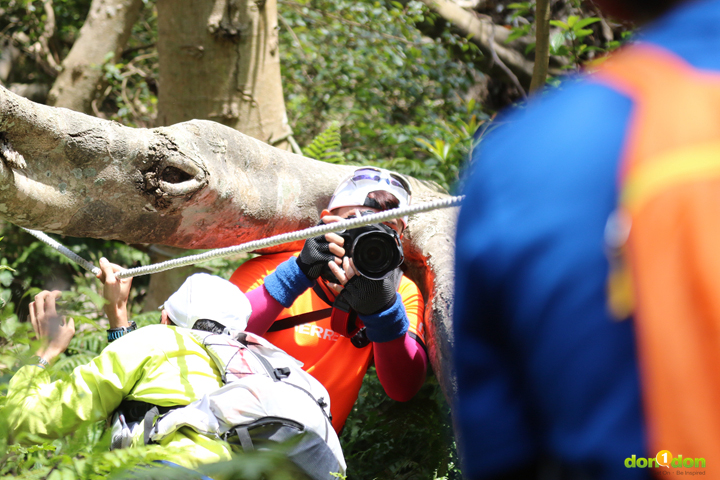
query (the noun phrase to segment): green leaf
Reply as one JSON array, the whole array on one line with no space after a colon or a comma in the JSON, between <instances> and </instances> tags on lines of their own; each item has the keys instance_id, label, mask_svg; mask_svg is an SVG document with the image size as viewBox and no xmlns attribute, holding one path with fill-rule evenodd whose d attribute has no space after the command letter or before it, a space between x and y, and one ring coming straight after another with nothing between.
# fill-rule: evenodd
<instances>
[{"instance_id":1,"label":"green leaf","mask_svg":"<svg viewBox=\"0 0 720 480\"><path fill-rule=\"evenodd\" d=\"M93 303L99 309L103 308L106 302L103 296L99 293L87 287L82 286L78 288L78 292L87 296Z\"/></svg>"},{"instance_id":2,"label":"green leaf","mask_svg":"<svg viewBox=\"0 0 720 480\"><path fill-rule=\"evenodd\" d=\"M587 26L600 21L600 19L595 17L590 17L580 20L576 23L575 24L574 29L581 29Z\"/></svg>"},{"instance_id":3,"label":"green leaf","mask_svg":"<svg viewBox=\"0 0 720 480\"><path fill-rule=\"evenodd\" d=\"M308 146L303 149L303 153L307 156L314 159L331 163L345 163L345 159L341 147L340 124L337 122L332 122L329 126L314 139Z\"/></svg>"},{"instance_id":4,"label":"green leaf","mask_svg":"<svg viewBox=\"0 0 720 480\"><path fill-rule=\"evenodd\" d=\"M5 268L1 269L0 270L0 282L3 286L8 287L13 283L14 277L12 273L11 274L12 269L8 267Z\"/></svg>"},{"instance_id":5,"label":"green leaf","mask_svg":"<svg viewBox=\"0 0 720 480\"><path fill-rule=\"evenodd\" d=\"M519 27L513 28L505 43L508 43L529 34L532 26L531 24L527 24Z\"/></svg>"},{"instance_id":6,"label":"green leaf","mask_svg":"<svg viewBox=\"0 0 720 480\"><path fill-rule=\"evenodd\" d=\"M0 331L3 337L7 339L12 339L19 326L19 323L16 317L11 317L3 320L0 324Z\"/></svg>"},{"instance_id":7,"label":"green leaf","mask_svg":"<svg viewBox=\"0 0 720 480\"><path fill-rule=\"evenodd\" d=\"M565 22L558 20L550 20L550 24L559 28L560 28L565 31L569 30L571 28Z\"/></svg>"},{"instance_id":8,"label":"green leaf","mask_svg":"<svg viewBox=\"0 0 720 480\"><path fill-rule=\"evenodd\" d=\"M551 36L550 42L550 46L551 52L556 52L564 45L565 39L564 33L557 32Z\"/></svg>"},{"instance_id":9,"label":"green leaf","mask_svg":"<svg viewBox=\"0 0 720 480\"><path fill-rule=\"evenodd\" d=\"M578 39L581 39L593 33L593 31L589 29L582 29L573 31Z\"/></svg>"}]
</instances>

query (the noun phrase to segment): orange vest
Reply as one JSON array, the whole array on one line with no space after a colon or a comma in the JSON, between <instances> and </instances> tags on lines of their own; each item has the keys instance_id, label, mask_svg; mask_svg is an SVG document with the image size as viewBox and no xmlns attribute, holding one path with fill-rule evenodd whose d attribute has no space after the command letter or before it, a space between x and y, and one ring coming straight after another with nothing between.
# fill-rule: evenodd
<instances>
[{"instance_id":1,"label":"orange vest","mask_svg":"<svg viewBox=\"0 0 720 480\"><path fill-rule=\"evenodd\" d=\"M700 71L673 54L656 46L640 44L625 49L602 64L595 73L595 79L632 99L634 104L619 174L619 210L629 221L629 233L623 247L628 275L623 276L621 267L611 273L610 306L621 318L627 313L634 313L644 406L646 414L650 454L667 449L676 457L706 458L713 466L720 462L720 287L720 73Z\"/></svg>"},{"instance_id":2,"label":"orange vest","mask_svg":"<svg viewBox=\"0 0 720 480\"><path fill-rule=\"evenodd\" d=\"M361 349L354 346L349 339L331 330L329 313L327 318L279 331L266 333L263 337L303 363L303 369L312 375L325 386L329 393L333 427L339 432L346 420L357 398L365 374L372 359L372 343ZM275 270L278 265L299 252L285 252L260 256L243 263L229 279L244 292L250 291L264 283L264 278ZM410 280L403 276L398 292L402 298L410 324L408 331L424 344L424 326L423 322L424 302L417 286ZM310 288L297 298L290 308L283 309L275 321L331 307ZM325 287L324 294L332 301L334 294Z\"/></svg>"}]
</instances>

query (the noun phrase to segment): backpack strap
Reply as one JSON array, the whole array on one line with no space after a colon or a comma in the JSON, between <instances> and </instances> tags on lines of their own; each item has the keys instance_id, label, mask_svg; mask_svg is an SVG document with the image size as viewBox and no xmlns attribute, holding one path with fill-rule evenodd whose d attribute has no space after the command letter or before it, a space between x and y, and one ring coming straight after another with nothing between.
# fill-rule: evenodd
<instances>
[{"instance_id":1,"label":"backpack strap","mask_svg":"<svg viewBox=\"0 0 720 480\"><path fill-rule=\"evenodd\" d=\"M610 264L609 293L610 305L620 320L632 312L650 453L661 450L678 451L689 457L720 451L720 418L717 407L720 389L720 302L720 189L720 74L715 71L698 69L674 53L657 46L640 42L626 48L603 63L594 77L596 81L632 99L632 109L618 174L619 214L610 220Z\"/></svg>"},{"instance_id":2,"label":"backpack strap","mask_svg":"<svg viewBox=\"0 0 720 480\"><path fill-rule=\"evenodd\" d=\"M244 452L249 452L254 450L254 446L250 435L248 425L240 425L235 428L234 431L237 436L240 443L242 447Z\"/></svg>"},{"instance_id":3,"label":"backpack strap","mask_svg":"<svg viewBox=\"0 0 720 480\"><path fill-rule=\"evenodd\" d=\"M246 333L243 332L238 335L237 340L242 346L260 362L270 378L275 381L279 381L289 376L291 372L290 367L284 367L274 368L270 363L263 355L259 355L249 348L253 343L248 341Z\"/></svg>"}]
</instances>

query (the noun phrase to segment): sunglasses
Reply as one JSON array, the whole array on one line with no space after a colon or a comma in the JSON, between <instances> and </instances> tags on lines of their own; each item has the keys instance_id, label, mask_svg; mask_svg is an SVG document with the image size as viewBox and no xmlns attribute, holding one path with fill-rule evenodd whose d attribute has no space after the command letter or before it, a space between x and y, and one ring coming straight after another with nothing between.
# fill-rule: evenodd
<instances>
[{"instance_id":1,"label":"sunglasses","mask_svg":"<svg viewBox=\"0 0 720 480\"><path fill-rule=\"evenodd\" d=\"M397 174L390 172L386 172L370 167L364 167L366 168L359 169L355 171L351 180L353 181L368 180L376 182L384 182L390 185L403 189L409 197L411 194L411 189L409 183L404 178Z\"/></svg>"}]
</instances>

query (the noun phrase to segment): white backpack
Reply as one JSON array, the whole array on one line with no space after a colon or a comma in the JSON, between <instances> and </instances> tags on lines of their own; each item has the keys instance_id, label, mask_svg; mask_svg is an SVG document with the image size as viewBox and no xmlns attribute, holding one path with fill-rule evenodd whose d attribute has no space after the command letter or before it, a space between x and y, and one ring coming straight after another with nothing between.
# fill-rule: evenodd
<instances>
[{"instance_id":1,"label":"white backpack","mask_svg":"<svg viewBox=\"0 0 720 480\"><path fill-rule=\"evenodd\" d=\"M201 342L215 362L225 385L184 407L173 408L154 422L159 410L145 416L144 427L145 443L158 442L182 427L189 427L202 434L240 444L246 452L270 442L277 442L301 436L303 440L289 451L288 457L313 478L335 478L330 472L345 474L346 466L338 438L331 424L329 395L321 383L302 369L302 363L260 337L248 332L241 333L236 341L227 335L192 330L191 334ZM137 434L137 428L126 427L124 417L120 414L121 421L116 421L116 427Z\"/></svg>"}]
</instances>

